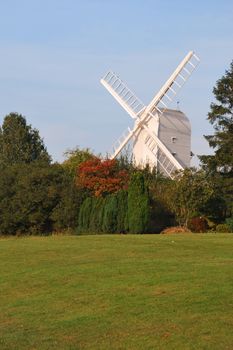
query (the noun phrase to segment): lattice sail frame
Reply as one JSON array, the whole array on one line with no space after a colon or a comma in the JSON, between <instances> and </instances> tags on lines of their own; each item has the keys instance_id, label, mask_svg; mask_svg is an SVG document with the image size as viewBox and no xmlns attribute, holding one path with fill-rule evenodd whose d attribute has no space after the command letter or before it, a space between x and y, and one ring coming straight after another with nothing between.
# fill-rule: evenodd
<instances>
[{"instance_id":1,"label":"lattice sail frame","mask_svg":"<svg viewBox=\"0 0 233 350\"><path fill-rule=\"evenodd\" d=\"M145 106L142 101L138 98L116 74L110 71L100 80L102 84L126 111L132 118L136 120L134 127L132 129L128 128L113 146L113 152L110 158L112 159L116 158L121 151L137 132L142 129L146 130L148 135L145 142L146 145L152 154L156 157L157 161L167 175L172 178L175 170L183 170L182 166L161 141L154 132L149 129L146 124L151 118L157 118L157 115L161 116L168 108L169 105L182 87L189 78L198 65L200 60L194 52L190 51L181 62L173 73L149 104Z\"/></svg>"}]
</instances>

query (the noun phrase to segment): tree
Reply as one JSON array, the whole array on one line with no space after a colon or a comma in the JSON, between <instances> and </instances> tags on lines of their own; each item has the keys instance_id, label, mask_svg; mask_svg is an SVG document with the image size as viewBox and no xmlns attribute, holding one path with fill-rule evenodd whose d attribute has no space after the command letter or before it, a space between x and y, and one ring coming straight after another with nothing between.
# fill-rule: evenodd
<instances>
[{"instance_id":1,"label":"tree","mask_svg":"<svg viewBox=\"0 0 233 350\"><path fill-rule=\"evenodd\" d=\"M59 178L60 179L59 192L59 199L56 206L52 209L51 218L53 222L53 229L57 231L68 229L73 229L77 227L78 223L78 212L84 197L83 191L79 191L76 185L72 176L61 166L62 172Z\"/></svg>"},{"instance_id":2,"label":"tree","mask_svg":"<svg viewBox=\"0 0 233 350\"><path fill-rule=\"evenodd\" d=\"M102 228L103 232L110 233L115 233L117 229L117 216L118 212L117 203L117 198L115 194L110 194L112 195L108 195L105 199L105 202L103 216L103 221Z\"/></svg>"},{"instance_id":3,"label":"tree","mask_svg":"<svg viewBox=\"0 0 233 350\"><path fill-rule=\"evenodd\" d=\"M42 234L52 232L54 220L51 217L53 210L59 203L61 199L61 192L63 185L63 169L59 164L49 165L42 162L35 162L28 164L21 163L3 167L1 171L0 184L0 234L27 234L34 233Z\"/></svg>"},{"instance_id":4,"label":"tree","mask_svg":"<svg viewBox=\"0 0 233 350\"><path fill-rule=\"evenodd\" d=\"M219 169L222 172L233 173L233 61L231 62L230 69L226 71L224 76L217 81L216 85L213 89L213 93L216 99L216 103L211 103L210 110L208 114L208 119L213 126L215 131L214 135L209 135L205 137L209 144L211 148L215 149L215 154L212 156L201 156L200 158L203 163Z\"/></svg>"},{"instance_id":5,"label":"tree","mask_svg":"<svg viewBox=\"0 0 233 350\"><path fill-rule=\"evenodd\" d=\"M117 198L117 224L116 231L119 233L126 233L128 230L128 195L127 191L123 190L121 190L116 193Z\"/></svg>"},{"instance_id":6,"label":"tree","mask_svg":"<svg viewBox=\"0 0 233 350\"><path fill-rule=\"evenodd\" d=\"M71 150L67 150L64 154L66 158L66 160L61 164L63 165L65 169L67 169L72 176L75 176L77 171L78 166L82 163L92 159L95 158L95 157L92 151L88 148L81 149L78 147L74 148L76 149Z\"/></svg>"},{"instance_id":7,"label":"tree","mask_svg":"<svg viewBox=\"0 0 233 350\"><path fill-rule=\"evenodd\" d=\"M170 208L175 214L177 220L179 224L187 226L188 220L195 216L202 215L205 213L207 207L209 202L213 199L214 195L214 190L211 182L203 170L198 170L191 168L178 173L170 188Z\"/></svg>"},{"instance_id":8,"label":"tree","mask_svg":"<svg viewBox=\"0 0 233 350\"><path fill-rule=\"evenodd\" d=\"M79 211L78 222L78 228L79 232L89 232L91 216L93 207L93 198L91 197L87 197L83 202L81 206Z\"/></svg>"},{"instance_id":9,"label":"tree","mask_svg":"<svg viewBox=\"0 0 233 350\"><path fill-rule=\"evenodd\" d=\"M213 93L217 102L211 103L210 110L208 114L208 119L213 126L215 131L213 135L204 136L208 142L210 147L214 149L214 155L205 156L205 155L199 157L203 167L209 175L215 178L215 183L220 185L219 189L222 193L224 199L228 208L225 215L230 215L233 211L233 133L233 60L230 65L230 69L225 71L225 75L217 81L216 85L213 89Z\"/></svg>"},{"instance_id":10,"label":"tree","mask_svg":"<svg viewBox=\"0 0 233 350\"><path fill-rule=\"evenodd\" d=\"M10 165L20 163L28 163L39 160L50 164L51 159L39 134L38 130L32 128L31 125L27 125L25 117L19 114L15 113L11 113L5 117L3 123L1 128L0 126L0 165Z\"/></svg>"},{"instance_id":11,"label":"tree","mask_svg":"<svg viewBox=\"0 0 233 350\"><path fill-rule=\"evenodd\" d=\"M90 215L90 219L89 228L90 232L94 233L98 233L102 232L103 220L104 214L105 202L106 198L100 197L93 197L92 200L92 210Z\"/></svg>"},{"instance_id":12,"label":"tree","mask_svg":"<svg viewBox=\"0 0 233 350\"><path fill-rule=\"evenodd\" d=\"M77 225L78 210L81 203L79 193L75 185L72 177L65 172L64 168L59 164L46 164L45 162L37 161L27 164L21 163L8 166L4 166L1 170L0 185L0 234L47 234L55 230L63 230L69 228L75 228Z\"/></svg>"},{"instance_id":13,"label":"tree","mask_svg":"<svg viewBox=\"0 0 233 350\"><path fill-rule=\"evenodd\" d=\"M128 172L125 170L119 170L117 160L102 160L96 157L96 158L86 161L80 164L78 168L77 175L77 183L78 187L84 188L89 190L91 194L97 197L100 196L105 196L109 194L114 193L122 189L126 189L128 184Z\"/></svg>"},{"instance_id":14,"label":"tree","mask_svg":"<svg viewBox=\"0 0 233 350\"><path fill-rule=\"evenodd\" d=\"M149 220L150 215L149 198L147 185L146 185L143 174L141 172L137 172L132 174L129 185L128 194L128 213L129 233L144 233L147 231Z\"/></svg>"}]
</instances>

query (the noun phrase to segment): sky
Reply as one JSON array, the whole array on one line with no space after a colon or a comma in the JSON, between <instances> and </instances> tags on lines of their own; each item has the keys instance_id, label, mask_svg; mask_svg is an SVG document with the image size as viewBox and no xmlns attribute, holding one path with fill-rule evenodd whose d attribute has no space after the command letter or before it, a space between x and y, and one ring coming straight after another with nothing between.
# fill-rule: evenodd
<instances>
[{"instance_id":1,"label":"sky","mask_svg":"<svg viewBox=\"0 0 233 350\"><path fill-rule=\"evenodd\" d=\"M62 161L64 152L69 149L88 147L97 153L105 154L111 150L111 146L132 122L127 114L100 83L100 79L110 68L118 74L145 104L147 105L189 50L194 50L201 60L200 65L182 89L171 107L176 108L178 100L179 107L190 119L192 127L192 150L194 154L207 154L211 152L203 136L213 133L213 128L206 119L211 104L214 100L212 90L217 81L229 67L233 57L233 2L229 0L186 1L182 0L123 0L10 0L6 1L0 0L0 124L8 113L17 112L25 116L29 124L38 129L54 161ZM193 165L197 165L197 157L194 157Z\"/></svg>"}]
</instances>

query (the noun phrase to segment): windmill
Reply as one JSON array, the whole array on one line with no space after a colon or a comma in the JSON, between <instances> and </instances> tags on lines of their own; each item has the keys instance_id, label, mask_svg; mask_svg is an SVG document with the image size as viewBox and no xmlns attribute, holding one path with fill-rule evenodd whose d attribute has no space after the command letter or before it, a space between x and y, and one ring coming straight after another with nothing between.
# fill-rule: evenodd
<instances>
[{"instance_id":1,"label":"windmill","mask_svg":"<svg viewBox=\"0 0 233 350\"><path fill-rule=\"evenodd\" d=\"M110 71L100 80L102 84L112 95L126 111L135 121L133 129L128 128L113 146L113 151L110 158L112 159L116 158L127 144L133 140L133 154L137 165L143 165L148 163L152 166L156 166L159 171L172 178L175 170L182 170L190 165L190 148L191 128L187 117L180 111L175 111L168 108L169 105L195 69L200 61L196 54L191 50L181 62L173 73L147 106L138 98L116 74Z\"/></svg>"}]
</instances>

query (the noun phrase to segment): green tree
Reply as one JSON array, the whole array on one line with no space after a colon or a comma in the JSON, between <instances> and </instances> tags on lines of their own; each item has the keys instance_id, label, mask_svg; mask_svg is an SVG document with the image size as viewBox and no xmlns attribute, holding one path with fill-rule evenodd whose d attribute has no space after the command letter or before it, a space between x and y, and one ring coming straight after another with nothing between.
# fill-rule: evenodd
<instances>
[{"instance_id":1,"label":"green tree","mask_svg":"<svg viewBox=\"0 0 233 350\"><path fill-rule=\"evenodd\" d=\"M58 231L66 229L73 229L77 227L78 223L78 212L82 202L84 198L84 194L83 191L78 190L77 186L75 185L73 177L62 167L62 176L59 177L61 182L59 186L59 199L51 214L51 218L53 222L53 226L54 230Z\"/></svg>"},{"instance_id":2,"label":"green tree","mask_svg":"<svg viewBox=\"0 0 233 350\"><path fill-rule=\"evenodd\" d=\"M103 217L103 223L102 228L103 232L110 233L115 233L117 230L117 219L118 211L117 202L117 198L115 194L111 194L107 196L106 195L105 201Z\"/></svg>"},{"instance_id":3,"label":"green tree","mask_svg":"<svg viewBox=\"0 0 233 350\"><path fill-rule=\"evenodd\" d=\"M92 151L88 148L81 149L78 147L75 148L71 150L67 150L64 154L66 158L62 165L68 170L71 175L75 177L76 175L78 166L82 163L88 160L95 158L95 157Z\"/></svg>"},{"instance_id":4,"label":"green tree","mask_svg":"<svg viewBox=\"0 0 233 350\"><path fill-rule=\"evenodd\" d=\"M127 191L123 190L121 190L116 193L117 198L117 220L116 231L119 233L126 233L128 230L128 195Z\"/></svg>"},{"instance_id":5,"label":"green tree","mask_svg":"<svg viewBox=\"0 0 233 350\"><path fill-rule=\"evenodd\" d=\"M89 232L91 217L93 206L93 198L91 197L87 197L83 202L81 206L79 211L78 222L78 231L84 233L85 233Z\"/></svg>"},{"instance_id":6,"label":"green tree","mask_svg":"<svg viewBox=\"0 0 233 350\"><path fill-rule=\"evenodd\" d=\"M47 152L46 148L39 134L38 130L32 128L31 125L27 125L26 119L22 115L15 113L11 113L5 117L3 123L1 128L0 126L0 165L10 165L20 163L28 163L40 160L50 164L51 159Z\"/></svg>"},{"instance_id":7,"label":"green tree","mask_svg":"<svg viewBox=\"0 0 233 350\"><path fill-rule=\"evenodd\" d=\"M212 184L204 171L192 168L190 169L186 169L178 174L177 175L170 188L170 208L175 214L177 221L182 225L187 225L189 219L195 216L204 214L209 202L213 199L214 195L214 190Z\"/></svg>"},{"instance_id":8,"label":"green tree","mask_svg":"<svg viewBox=\"0 0 233 350\"><path fill-rule=\"evenodd\" d=\"M63 184L63 169L59 164L49 165L43 162L35 162L28 164L21 163L3 167L0 179L0 234L42 234L52 232L54 220L51 217L53 210L61 200L61 191Z\"/></svg>"},{"instance_id":9,"label":"green tree","mask_svg":"<svg viewBox=\"0 0 233 350\"><path fill-rule=\"evenodd\" d=\"M208 114L208 119L214 128L214 134L206 136L205 137L208 142L210 147L214 149L214 155L204 155L199 157L203 167L209 175L215 178L216 188L219 183L219 189L225 202L227 207L226 214L230 216L233 211L233 132L233 60L230 65L230 69L226 70L225 74L217 81L216 85L213 89L213 92L216 102L212 103L210 107L210 111Z\"/></svg>"},{"instance_id":10,"label":"green tree","mask_svg":"<svg viewBox=\"0 0 233 350\"><path fill-rule=\"evenodd\" d=\"M92 200L92 210L90 218L90 225L89 223L90 232L97 233L103 232L102 231L103 222L104 214L105 202L105 198L101 197L93 197Z\"/></svg>"},{"instance_id":11,"label":"green tree","mask_svg":"<svg viewBox=\"0 0 233 350\"><path fill-rule=\"evenodd\" d=\"M147 232L150 216L149 197L147 185L146 185L143 174L140 172L132 174L130 181L128 192L128 213L129 233L143 233Z\"/></svg>"},{"instance_id":12,"label":"green tree","mask_svg":"<svg viewBox=\"0 0 233 350\"><path fill-rule=\"evenodd\" d=\"M217 81L216 85L213 89L213 93L217 102L211 103L210 110L208 114L208 119L213 126L215 131L214 135L209 135L205 137L208 142L210 147L214 149L215 153L213 156L201 156L200 158L203 164L207 165L211 168L215 167L214 168L226 173L233 173L233 61L231 62L230 69L226 71L224 76Z\"/></svg>"}]
</instances>

